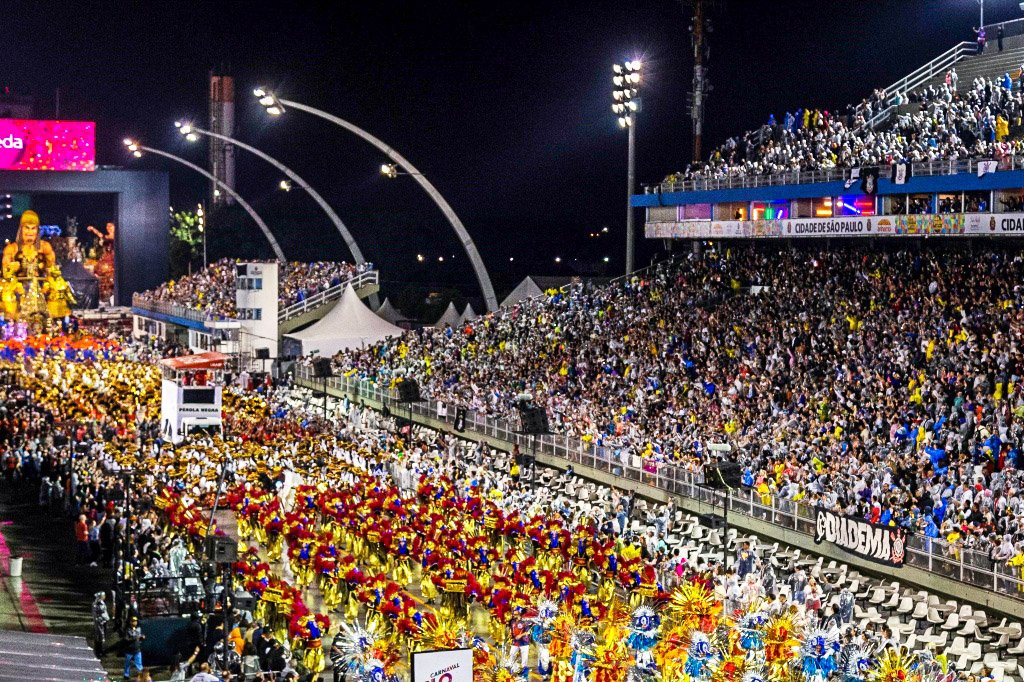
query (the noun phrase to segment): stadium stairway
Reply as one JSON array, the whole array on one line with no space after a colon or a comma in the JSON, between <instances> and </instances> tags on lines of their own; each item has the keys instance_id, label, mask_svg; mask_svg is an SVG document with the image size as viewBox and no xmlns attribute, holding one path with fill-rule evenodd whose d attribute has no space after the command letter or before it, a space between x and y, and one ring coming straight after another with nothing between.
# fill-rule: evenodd
<instances>
[{"instance_id":1,"label":"stadium stairway","mask_svg":"<svg viewBox=\"0 0 1024 682\"><path fill-rule=\"evenodd\" d=\"M963 92L970 89L975 78L982 77L996 79L1007 73L1016 79L1024 62L1024 36L1014 36L1004 39L1004 50L999 53L994 39L987 44L985 54L966 56L955 64L958 77L958 92ZM938 85L943 83L945 78L945 70L934 76L917 89L921 89L930 85Z\"/></svg>"}]
</instances>

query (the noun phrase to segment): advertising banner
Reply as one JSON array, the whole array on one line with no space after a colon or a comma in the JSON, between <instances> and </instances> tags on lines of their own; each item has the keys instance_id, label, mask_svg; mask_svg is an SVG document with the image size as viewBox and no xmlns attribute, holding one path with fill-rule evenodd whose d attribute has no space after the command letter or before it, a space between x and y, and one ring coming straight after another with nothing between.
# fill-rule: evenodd
<instances>
[{"instance_id":1,"label":"advertising banner","mask_svg":"<svg viewBox=\"0 0 1024 682\"><path fill-rule=\"evenodd\" d=\"M1000 236L1024 236L1024 213L990 214L953 214L912 215L791 219L787 220L725 221L694 220L670 222L646 222L645 233L648 238L696 239L760 238L812 238L966 236L977 235Z\"/></svg>"},{"instance_id":2,"label":"advertising banner","mask_svg":"<svg viewBox=\"0 0 1024 682\"><path fill-rule=\"evenodd\" d=\"M15 119L0 119L0 170L55 171L95 171L95 122Z\"/></svg>"},{"instance_id":3,"label":"advertising banner","mask_svg":"<svg viewBox=\"0 0 1024 682\"><path fill-rule=\"evenodd\" d=\"M863 558L893 567L902 567L905 559L906 529L892 526L876 525L862 519L838 515L820 508L815 510L815 542L819 544L826 541Z\"/></svg>"},{"instance_id":4,"label":"advertising banner","mask_svg":"<svg viewBox=\"0 0 1024 682\"><path fill-rule=\"evenodd\" d=\"M473 653L470 648L449 650L415 652L411 654L411 682L473 682Z\"/></svg>"}]
</instances>

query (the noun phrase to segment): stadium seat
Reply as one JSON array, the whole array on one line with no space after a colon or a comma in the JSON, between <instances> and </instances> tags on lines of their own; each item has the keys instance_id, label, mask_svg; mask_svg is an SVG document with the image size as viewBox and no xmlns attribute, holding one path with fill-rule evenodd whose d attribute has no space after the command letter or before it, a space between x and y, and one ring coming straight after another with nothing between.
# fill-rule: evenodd
<instances>
[{"instance_id":1,"label":"stadium seat","mask_svg":"<svg viewBox=\"0 0 1024 682\"><path fill-rule=\"evenodd\" d=\"M914 601L909 597L902 597L895 609L896 614L900 616L906 616L912 613L914 609ZM917 602L922 604L924 602Z\"/></svg>"},{"instance_id":2,"label":"stadium seat","mask_svg":"<svg viewBox=\"0 0 1024 682\"><path fill-rule=\"evenodd\" d=\"M993 641L992 637L983 634L980 630L976 621L968 619L969 620L964 621L964 627L960 629L957 633L973 639L973 641L981 643L988 643Z\"/></svg>"},{"instance_id":3,"label":"stadium seat","mask_svg":"<svg viewBox=\"0 0 1024 682\"><path fill-rule=\"evenodd\" d=\"M949 631L953 631L957 629L961 624L959 614L955 613L950 613L948 617L945 622L941 625L941 629Z\"/></svg>"},{"instance_id":4,"label":"stadium seat","mask_svg":"<svg viewBox=\"0 0 1024 682\"><path fill-rule=\"evenodd\" d=\"M1014 656L1024 656L1024 637L1018 637L1010 641L1015 642L1005 650L1007 655Z\"/></svg>"},{"instance_id":5,"label":"stadium seat","mask_svg":"<svg viewBox=\"0 0 1024 682\"><path fill-rule=\"evenodd\" d=\"M972 642L967 645L966 651L959 658L956 668L958 670L964 670L970 668L975 661L980 661L982 657L981 644L977 642Z\"/></svg>"},{"instance_id":6,"label":"stadium seat","mask_svg":"<svg viewBox=\"0 0 1024 682\"><path fill-rule=\"evenodd\" d=\"M956 637L951 645L946 648L946 654L951 658L963 656L967 653L966 646L966 641L964 637Z\"/></svg>"},{"instance_id":7,"label":"stadium seat","mask_svg":"<svg viewBox=\"0 0 1024 682\"><path fill-rule=\"evenodd\" d=\"M913 610L910 616L911 618L919 620L925 619L928 617L929 607L925 601L918 601L913 604Z\"/></svg>"},{"instance_id":8,"label":"stadium seat","mask_svg":"<svg viewBox=\"0 0 1024 682\"><path fill-rule=\"evenodd\" d=\"M934 635L934 645L937 651L943 650L948 642L950 636L949 631L942 631Z\"/></svg>"}]
</instances>

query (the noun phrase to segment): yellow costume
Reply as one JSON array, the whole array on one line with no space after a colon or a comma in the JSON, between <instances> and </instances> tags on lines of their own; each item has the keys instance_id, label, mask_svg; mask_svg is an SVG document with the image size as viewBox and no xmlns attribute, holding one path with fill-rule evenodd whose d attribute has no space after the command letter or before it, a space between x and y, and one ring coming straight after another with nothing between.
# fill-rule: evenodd
<instances>
[{"instance_id":1,"label":"yellow costume","mask_svg":"<svg viewBox=\"0 0 1024 682\"><path fill-rule=\"evenodd\" d=\"M77 302L67 281L63 278L59 267L54 266L49 269L47 278L44 285L47 300L46 307L51 318L63 318L70 315L70 306Z\"/></svg>"},{"instance_id":2,"label":"yellow costume","mask_svg":"<svg viewBox=\"0 0 1024 682\"><path fill-rule=\"evenodd\" d=\"M19 279L22 290L17 305L17 311L9 309L12 302L10 287L5 287L3 295L4 312L8 319L25 319L32 325L32 331L37 333L43 330L50 316L47 298L44 292L44 277L55 269L59 278L59 269L56 265L54 251L48 242L40 239L40 223L38 215L34 211L28 210L23 213L20 219L18 232L15 241L6 245L3 250L2 265L5 276L15 276Z\"/></svg>"},{"instance_id":3,"label":"yellow costume","mask_svg":"<svg viewBox=\"0 0 1024 682\"><path fill-rule=\"evenodd\" d=\"M14 276L14 269L10 267L4 266L4 278L0 284L0 303L2 303L3 311L5 319L9 321L16 321L18 318L19 302L19 298L24 295L24 288L20 281Z\"/></svg>"}]
</instances>

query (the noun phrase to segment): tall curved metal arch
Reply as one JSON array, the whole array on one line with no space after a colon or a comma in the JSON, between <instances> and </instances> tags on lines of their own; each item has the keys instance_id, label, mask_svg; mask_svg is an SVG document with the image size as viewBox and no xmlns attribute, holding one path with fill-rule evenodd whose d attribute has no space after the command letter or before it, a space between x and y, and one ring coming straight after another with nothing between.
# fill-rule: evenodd
<instances>
[{"instance_id":1,"label":"tall curved metal arch","mask_svg":"<svg viewBox=\"0 0 1024 682\"><path fill-rule=\"evenodd\" d=\"M488 311L495 311L498 306L494 290L488 273L475 244L457 215L449 204L427 178L406 159L395 150L378 138L354 124L322 110L289 100L279 98L281 104L318 116L348 130L376 147L413 177L416 181L428 194L446 217L458 236L470 260L483 294Z\"/></svg>"},{"instance_id":2,"label":"tall curved metal arch","mask_svg":"<svg viewBox=\"0 0 1024 682\"><path fill-rule=\"evenodd\" d=\"M177 162L199 173L213 182L216 187L221 188L234 199L245 210L258 226L268 241L278 261L284 264L287 260L275 237L262 219L248 203L232 188L220 181L209 172L185 159L161 150L139 144L138 148L143 151L164 157Z\"/></svg>"},{"instance_id":3,"label":"tall curved metal arch","mask_svg":"<svg viewBox=\"0 0 1024 682\"><path fill-rule=\"evenodd\" d=\"M355 260L356 264L362 264L366 261L360 249L349 231L340 218L318 192L313 189L308 183L285 165L258 149L242 142L234 138L191 126L191 132L223 140L255 155L274 166L308 193L324 211L341 235Z\"/></svg>"}]
</instances>

